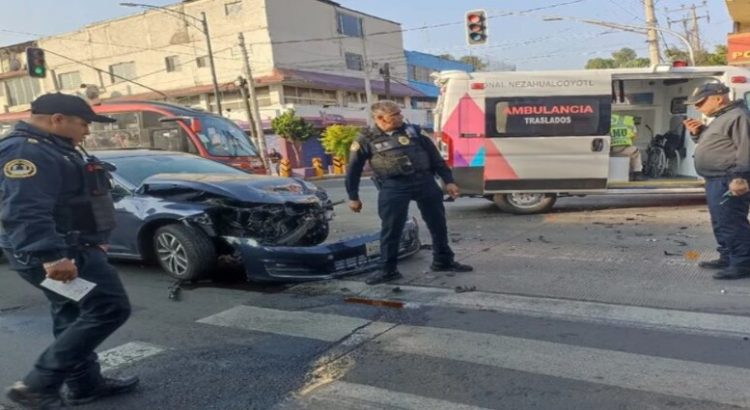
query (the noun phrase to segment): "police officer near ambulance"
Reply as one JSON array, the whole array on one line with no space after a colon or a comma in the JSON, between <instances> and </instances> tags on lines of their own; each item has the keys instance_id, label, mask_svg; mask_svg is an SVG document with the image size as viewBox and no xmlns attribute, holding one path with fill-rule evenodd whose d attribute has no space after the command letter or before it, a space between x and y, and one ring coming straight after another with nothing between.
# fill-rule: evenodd
<instances>
[{"instance_id":1,"label":"police officer near ambulance","mask_svg":"<svg viewBox=\"0 0 750 410\"><path fill-rule=\"evenodd\" d=\"M698 111L713 119L707 126L697 119L686 119L684 124L697 143L694 160L697 173L705 178L705 191L714 234L718 245L719 259L701 262L700 267L720 270L712 276L716 279L736 279L750 276L750 224L748 220L748 212L750 208L750 198L747 194L750 177L750 113L743 100L731 101L729 97L730 88L720 83L707 83L696 88L687 102L695 106Z\"/></svg>"},{"instance_id":2,"label":"police officer near ambulance","mask_svg":"<svg viewBox=\"0 0 750 410\"><path fill-rule=\"evenodd\" d=\"M69 405L84 404L106 396L132 391L138 383L138 378L115 379L102 376L95 349L128 319L131 311L129 300L116 271L107 261L106 253L109 233L114 226L114 208L110 193L108 165L88 156L84 157L76 148L89 132L90 122L114 122L111 118L97 115L82 98L57 93L44 95L31 102L31 116L27 122L20 122L10 134L0 142L0 164L3 170L0 180L0 244L12 268L25 280L42 291L50 302L55 340L41 355L25 378L8 389L7 395L10 400L27 408L53 408L63 402ZM94 282L96 286L78 302L40 286L46 278L56 281L68 282L78 277ZM63 384L67 387L64 397L60 395Z\"/></svg>"},{"instance_id":3,"label":"police officer near ambulance","mask_svg":"<svg viewBox=\"0 0 750 410\"><path fill-rule=\"evenodd\" d=\"M350 209L359 213L363 207L359 197L359 184L364 165L369 161L378 191L378 211L381 221L381 249L382 269L368 277L366 284L376 284L391 281L402 277L397 268L398 251L403 230L407 219L410 201L415 201L432 237L433 261L431 269L435 271L469 272L474 269L470 266L458 263L449 245L443 199L443 193L435 181L436 174L446 183L446 191L453 199L459 196L459 187L455 184L451 172L435 146L427 136L423 135L418 127L404 123L399 105L391 101L379 101L371 106L375 126L362 132L351 146L351 154L346 183Z\"/></svg>"}]
</instances>

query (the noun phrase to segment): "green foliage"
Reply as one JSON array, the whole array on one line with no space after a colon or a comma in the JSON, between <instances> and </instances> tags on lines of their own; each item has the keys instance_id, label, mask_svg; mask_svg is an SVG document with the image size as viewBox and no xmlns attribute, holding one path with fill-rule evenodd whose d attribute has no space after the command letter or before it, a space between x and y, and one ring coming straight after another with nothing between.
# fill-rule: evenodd
<instances>
[{"instance_id":1,"label":"green foliage","mask_svg":"<svg viewBox=\"0 0 750 410\"><path fill-rule=\"evenodd\" d=\"M288 111L272 120L271 127L275 133L288 141L292 144L297 161L299 164L301 146L303 142L316 135L317 132L313 125L302 118L296 116L294 110L288 110Z\"/></svg>"},{"instance_id":2,"label":"green foliage","mask_svg":"<svg viewBox=\"0 0 750 410\"><path fill-rule=\"evenodd\" d=\"M695 53L696 66L717 65L727 65L727 47L724 45L716 45L713 53L703 50L697 50ZM665 56L667 60L672 61L678 60L689 61L689 55L687 51L674 48L670 48L665 51Z\"/></svg>"},{"instance_id":3,"label":"green foliage","mask_svg":"<svg viewBox=\"0 0 750 410\"><path fill-rule=\"evenodd\" d=\"M650 65L650 60L646 58L638 58L636 51L630 48L623 48L612 53L612 58L605 59L603 58L596 58L588 60L585 67L587 69L597 69L620 68L646 67Z\"/></svg>"},{"instance_id":4,"label":"green foliage","mask_svg":"<svg viewBox=\"0 0 750 410\"><path fill-rule=\"evenodd\" d=\"M472 65L474 67L475 71L480 71L484 70L487 66L487 64L481 60L481 58L477 56L463 56L458 60L461 62Z\"/></svg>"},{"instance_id":5,"label":"green foliage","mask_svg":"<svg viewBox=\"0 0 750 410\"><path fill-rule=\"evenodd\" d=\"M641 67L646 67L650 65L650 60L647 58L640 58L634 50L629 48L623 48L612 53L612 58L597 58L589 59L584 68L589 69L624 68ZM724 45L716 45L714 52L710 52L703 50L697 50L695 53L695 62L697 66L715 65L727 65L727 47ZM689 62L689 56L688 52L677 48L666 49L664 54L665 60L670 61L680 60Z\"/></svg>"},{"instance_id":6,"label":"green foliage","mask_svg":"<svg viewBox=\"0 0 750 410\"><path fill-rule=\"evenodd\" d=\"M323 132L321 141L326 153L343 158L348 159L351 144L355 141L360 129L359 127L351 125L331 125Z\"/></svg>"}]
</instances>

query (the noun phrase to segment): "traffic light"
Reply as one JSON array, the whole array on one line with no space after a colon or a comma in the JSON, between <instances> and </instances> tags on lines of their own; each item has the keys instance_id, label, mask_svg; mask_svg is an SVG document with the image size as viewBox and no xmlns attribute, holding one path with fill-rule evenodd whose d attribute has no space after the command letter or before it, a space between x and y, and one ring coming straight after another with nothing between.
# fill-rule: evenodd
<instances>
[{"instance_id":1,"label":"traffic light","mask_svg":"<svg viewBox=\"0 0 750 410\"><path fill-rule=\"evenodd\" d=\"M46 77L46 66L45 59L44 50L40 48L30 47L26 49L27 68L29 76L38 78L42 78Z\"/></svg>"},{"instance_id":2,"label":"traffic light","mask_svg":"<svg viewBox=\"0 0 750 410\"><path fill-rule=\"evenodd\" d=\"M468 45L484 45L487 41L487 36L486 13L484 10L474 10L466 13L466 19L467 39Z\"/></svg>"}]
</instances>

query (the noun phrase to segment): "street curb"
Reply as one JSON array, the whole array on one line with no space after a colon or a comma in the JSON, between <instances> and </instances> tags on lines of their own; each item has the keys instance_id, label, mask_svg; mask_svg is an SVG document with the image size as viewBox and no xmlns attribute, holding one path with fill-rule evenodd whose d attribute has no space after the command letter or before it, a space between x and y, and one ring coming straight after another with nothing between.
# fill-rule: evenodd
<instances>
[{"instance_id":1,"label":"street curb","mask_svg":"<svg viewBox=\"0 0 750 410\"><path fill-rule=\"evenodd\" d=\"M345 175L325 175L321 177L310 177L304 178L305 180L310 181L331 180L345 179Z\"/></svg>"}]
</instances>

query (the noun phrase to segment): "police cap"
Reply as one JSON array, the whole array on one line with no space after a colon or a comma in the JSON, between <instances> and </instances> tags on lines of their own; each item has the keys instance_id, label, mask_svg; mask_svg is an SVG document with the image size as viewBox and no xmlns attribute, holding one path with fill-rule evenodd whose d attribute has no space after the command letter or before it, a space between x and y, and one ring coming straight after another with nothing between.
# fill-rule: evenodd
<instances>
[{"instance_id":1,"label":"police cap","mask_svg":"<svg viewBox=\"0 0 750 410\"><path fill-rule=\"evenodd\" d=\"M703 84L696 88L686 102L686 103L690 105L694 105L699 103L705 99L710 96L728 94L730 90L728 87L721 83L715 82Z\"/></svg>"},{"instance_id":2,"label":"police cap","mask_svg":"<svg viewBox=\"0 0 750 410\"><path fill-rule=\"evenodd\" d=\"M60 114L68 116L76 116L88 122L113 122L117 121L113 118L96 114L88 103L80 97L59 93L51 93L43 95L31 102L31 114L45 114L49 115L56 114Z\"/></svg>"}]
</instances>

